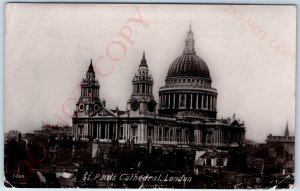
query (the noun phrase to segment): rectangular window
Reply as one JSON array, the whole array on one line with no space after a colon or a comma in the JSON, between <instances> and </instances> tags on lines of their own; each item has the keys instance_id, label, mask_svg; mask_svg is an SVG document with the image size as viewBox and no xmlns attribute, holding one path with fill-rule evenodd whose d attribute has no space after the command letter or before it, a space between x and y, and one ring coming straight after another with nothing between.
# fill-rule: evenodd
<instances>
[{"instance_id":1,"label":"rectangular window","mask_svg":"<svg viewBox=\"0 0 300 191\"><path fill-rule=\"evenodd\" d=\"M181 142L181 131L182 130L178 129L176 131L176 140L177 142Z\"/></svg>"},{"instance_id":2,"label":"rectangular window","mask_svg":"<svg viewBox=\"0 0 300 191\"><path fill-rule=\"evenodd\" d=\"M168 130L169 132L168 128L164 128L164 141L168 141L168 135L169 137Z\"/></svg>"},{"instance_id":3,"label":"rectangular window","mask_svg":"<svg viewBox=\"0 0 300 191\"><path fill-rule=\"evenodd\" d=\"M131 138L135 138L136 141L138 137L137 138L136 132L137 126L132 126L131 129Z\"/></svg>"},{"instance_id":4,"label":"rectangular window","mask_svg":"<svg viewBox=\"0 0 300 191\"><path fill-rule=\"evenodd\" d=\"M188 130L185 130L185 142L188 143L189 143L189 134Z\"/></svg>"},{"instance_id":5,"label":"rectangular window","mask_svg":"<svg viewBox=\"0 0 300 191\"><path fill-rule=\"evenodd\" d=\"M162 128L160 127L158 127L159 137L159 141L162 141Z\"/></svg>"},{"instance_id":6,"label":"rectangular window","mask_svg":"<svg viewBox=\"0 0 300 191\"><path fill-rule=\"evenodd\" d=\"M142 84L142 93L145 93L145 84Z\"/></svg>"},{"instance_id":7,"label":"rectangular window","mask_svg":"<svg viewBox=\"0 0 300 191\"><path fill-rule=\"evenodd\" d=\"M212 163L211 159L206 159L206 166L211 166L211 161Z\"/></svg>"},{"instance_id":8,"label":"rectangular window","mask_svg":"<svg viewBox=\"0 0 300 191\"><path fill-rule=\"evenodd\" d=\"M216 162L216 165L219 166L223 166L224 162L223 164L223 159L219 158L218 158Z\"/></svg>"},{"instance_id":9,"label":"rectangular window","mask_svg":"<svg viewBox=\"0 0 300 191\"><path fill-rule=\"evenodd\" d=\"M170 128L170 141L173 141L173 128Z\"/></svg>"},{"instance_id":10,"label":"rectangular window","mask_svg":"<svg viewBox=\"0 0 300 191\"><path fill-rule=\"evenodd\" d=\"M152 141L153 139L153 126L148 126L147 133L147 141L150 137Z\"/></svg>"}]
</instances>

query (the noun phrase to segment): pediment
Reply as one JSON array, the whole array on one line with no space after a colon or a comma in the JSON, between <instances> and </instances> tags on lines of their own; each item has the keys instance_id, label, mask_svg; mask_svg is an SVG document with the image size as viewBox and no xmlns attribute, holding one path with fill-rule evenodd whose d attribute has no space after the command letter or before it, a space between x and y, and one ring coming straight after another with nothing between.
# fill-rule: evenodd
<instances>
[{"instance_id":1,"label":"pediment","mask_svg":"<svg viewBox=\"0 0 300 191\"><path fill-rule=\"evenodd\" d=\"M239 127L240 127L240 125L238 121L237 120L233 120L230 124L230 126Z\"/></svg>"},{"instance_id":2,"label":"pediment","mask_svg":"<svg viewBox=\"0 0 300 191\"><path fill-rule=\"evenodd\" d=\"M95 112L90 115L90 117L116 117L116 116L113 112L106 108L102 107L98 110L100 111Z\"/></svg>"}]
</instances>

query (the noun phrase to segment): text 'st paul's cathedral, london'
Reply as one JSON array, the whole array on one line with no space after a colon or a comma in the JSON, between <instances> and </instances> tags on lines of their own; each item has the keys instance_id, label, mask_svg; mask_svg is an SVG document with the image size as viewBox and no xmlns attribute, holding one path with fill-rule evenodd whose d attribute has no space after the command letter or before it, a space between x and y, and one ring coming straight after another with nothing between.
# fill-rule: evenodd
<instances>
[{"instance_id":1,"label":"text 'st paul's cathedral, london'","mask_svg":"<svg viewBox=\"0 0 300 191\"><path fill-rule=\"evenodd\" d=\"M153 97L153 84L156 81L152 77L148 67L152 64L147 62L145 52L138 66L138 70L132 81L132 94L128 96L128 100L126 104L126 111L122 111L117 108L112 110L107 108L104 100L99 93L100 85L97 79L91 62L85 77L81 84L81 94L76 106L73 118L73 135L75 140L92 140L100 145L103 143L113 143L117 142L119 146L130 145L140 148L151 149L161 148L167 152L178 148L186 150L217 149L223 149L243 146L245 139L245 125L234 117L225 119L217 119L217 90L212 87L212 81L208 65L196 53L194 46L195 41L191 27L190 27L185 40L185 46L182 54L171 63L165 79L165 85L159 88L159 96L158 100Z\"/></svg>"}]
</instances>

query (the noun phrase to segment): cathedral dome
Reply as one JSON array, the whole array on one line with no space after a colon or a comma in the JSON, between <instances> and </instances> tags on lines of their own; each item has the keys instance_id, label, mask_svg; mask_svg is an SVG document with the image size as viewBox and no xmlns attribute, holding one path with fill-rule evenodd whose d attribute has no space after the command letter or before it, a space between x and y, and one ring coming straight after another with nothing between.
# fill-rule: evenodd
<instances>
[{"instance_id":1,"label":"cathedral dome","mask_svg":"<svg viewBox=\"0 0 300 191\"><path fill-rule=\"evenodd\" d=\"M210 73L208 67L204 61L204 60L200 58L200 57L193 53L184 53L184 54L175 59L169 68L168 72L167 77L186 76L200 77L210 79Z\"/></svg>"},{"instance_id":2,"label":"cathedral dome","mask_svg":"<svg viewBox=\"0 0 300 191\"><path fill-rule=\"evenodd\" d=\"M167 78L171 77L184 76L190 76L204 78L211 80L210 75L210 73L208 67L204 61L204 60L197 56L194 47L194 42L193 33L190 26L187 36L185 40L185 47L182 55L175 59L171 65L168 71Z\"/></svg>"},{"instance_id":3,"label":"cathedral dome","mask_svg":"<svg viewBox=\"0 0 300 191\"><path fill-rule=\"evenodd\" d=\"M197 56L194 46L194 41L193 34L190 24L190 28L185 39L185 45L183 54L176 58L170 66L165 81L165 86L159 88L159 107L158 114L166 116L173 116L187 118L216 118L217 111L216 107L217 95L217 90L211 87L212 80L211 78L209 69L204 60Z\"/></svg>"}]
</instances>

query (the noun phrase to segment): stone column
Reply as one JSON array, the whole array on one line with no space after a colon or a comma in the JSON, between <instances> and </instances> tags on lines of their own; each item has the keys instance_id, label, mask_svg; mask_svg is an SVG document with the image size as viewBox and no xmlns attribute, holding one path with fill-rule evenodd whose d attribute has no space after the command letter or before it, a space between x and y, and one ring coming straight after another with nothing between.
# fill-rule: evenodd
<instances>
[{"instance_id":1,"label":"stone column","mask_svg":"<svg viewBox=\"0 0 300 191\"><path fill-rule=\"evenodd\" d=\"M220 128L221 138L221 145L223 145L224 141L224 134L222 130Z\"/></svg>"},{"instance_id":2,"label":"stone column","mask_svg":"<svg viewBox=\"0 0 300 191\"><path fill-rule=\"evenodd\" d=\"M146 84L147 88L147 94L150 94L149 88L149 84Z\"/></svg>"},{"instance_id":3,"label":"stone column","mask_svg":"<svg viewBox=\"0 0 300 191\"><path fill-rule=\"evenodd\" d=\"M173 95L173 108L175 108L175 92Z\"/></svg>"},{"instance_id":4,"label":"stone column","mask_svg":"<svg viewBox=\"0 0 300 191\"><path fill-rule=\"evenodd\" d=\"M159 127L159 131L161 132L161 141L165 140L164 139L164 131L163 127Z\"/></svg>"},{"instance_id":5,"label":"stone column","mask_svg":"<svg viewBox=\"0 0 300 191\"><path fill-rule=\"evenodd\" d=\"M139 91L141 94L142 90L142 85L143 84L139 83Z\"/></svg>"},{"instance_id":6,"label":"stone column","mask_svg":"<svg viewBox=\"0 0 300 191\"><path fill-rule=\"evenodd\" d=\"M202 95L201 93L201 109L203 109L204 97L203 93Z\"/></svg>"},{"instance_id":7,"label":"stone column","mask_svg":"<svg viewBox=\"0 0 300 191\"><path fill-rule=\"evenodd\" d=\"M221 133L220 128L218 128L219 132L219 147L221 144Z\"/></svg>"},{"instance_id":8,"label":"stone column","mask_svg":"<svg viewBox=\"0 0 300 191\"><path fill-rule=\"evenodd\" d=\"M115 138L118 139L119 135L119 127L117 122L113 125L115 125Z\"/></svg>"},{"instance_id":9,"label":"stone column","mask_svg":"<svg viewBox=\"0 0 300 191\"><path fill-rule=\"evenodd\" d=\"M101 135L101 128L100 123L97 124L98 134L98 139L100 139Z\"/></svg>"},{"instance_id":10,"label":"stone column","mask_svg":"<svg viewBox=\"0 0 300 191\"><path fill-rule=\"evenodd\" d=\"M211 97L210 102L210 110L214 109L213 108L213 96L209 96Z\"/></svg>"},{"instance_id":11,"label":"stone column","mask_svg":"<svg viewBox=\"0 0 300 191\"><path fill-rule=\"evenodd\" d=\"M199 142L201 145L202 141L202 130L199 129Z\"/></svg>"},{"instance_id":12,"label":"stone column","mask_svg":"<svg viewBox=\"0 0 300 191\"><path fill-rule=\"evenodd\" d=\"M191 94L190 98L191 96L190 101L190 109L193 109L193 93L191 93Z\"/></svg>"},{"instance_id":13,"label":"stone column","mask_svg":"<svg viewBox=\"0 0 300 191\"><path fill-rule=\"evenodd\" d=\"M148 129L148 127L145 123L144 134L144 139L147 143L148 137L148 133L147 135ZM149 137L150 137L150 136L149 135Z\"/></svg>"},{"instance_id":14,"label":"stone column","mask_svg":"<svg viewBox=\"0 0 300 191\"><path fill-rule=\"evenodd\" d=\"M177 128L173 127L173 142L176 142L176 129Z\"/></svg>"},{"instance_id":15,"label":"stone column","mask_svg":"<svg viewBox=\"0 0 300 191\"><path fill-rule=\"evenodd\" d=\"M198 94L196 94L196 109L200 109L198 107Z\"/></svg>"},{"instance_id":16,"label":"stone column","mask_svg":"<svg viewBox=\"0 0 300 191\"><path fill-rule=\"evenodd\" d=\"M169 92L168 97L168 108L172 108L170 106L170 97L171 97Z\"/></svg>"},{"instance_id":17,"label":"stone column","mask_svg":"<svg viewBox=\"0 0 300 191\"><path fill-rule=\"evenodd\" d=\"M101 139L101 131L102 127L101 123L98 124L99 130L99 139Z\"/></svg>"},{"instance_id":18,"label":"stone column","mask_svg":"<svg viewBox=\"0 0 300 191\"><path fill-rule=\"evenodd\" d=\"M98 138L98 132L97 123L93 124L92 130L93 129L94 130L95 128L95 132L92 133L95 134L95 137ZM96 127L96 128L93 127L97 126Z\"/></svg>"},{"instance_id":19,"label":"stone column","mask_svg":"<svg viewBox=\"0 0 300 191\"><path fill-rule=\"evenodd\" d=\"M184 107L187 108L187 94L184 94L184 101L185 99L184 103Z\"/></svg>"},{"instance_id":20,"label":"stone column","mask_svg":"<svg viewBox=\"0 0 300 191\"><path fill-rule=\"evenodd\" d=\"M157 126L154 126L153 129L153 143L156 143L157 141L157 132L158 134L157 130Z\"/></svg>"},{"instance_id":21,"label":"stone column","mask_svg":"<svg viewBox=\"0 0 300 191\"><path fill-rule=\"evenodd\" d=\"M217 96L214 96L214 109L216 112L217 108Z\"/></svg>"},{"instance_id":22,"label":"stone column","mask_svg":"<svg viewBox=\"0 0 300 191\"><path fill-rule=\"evenodd\" d=\"M103 138L107 139L108 137L108 125L105 121L104 126L105 124L105 137Z\"/></svg>"}]
</instances>

